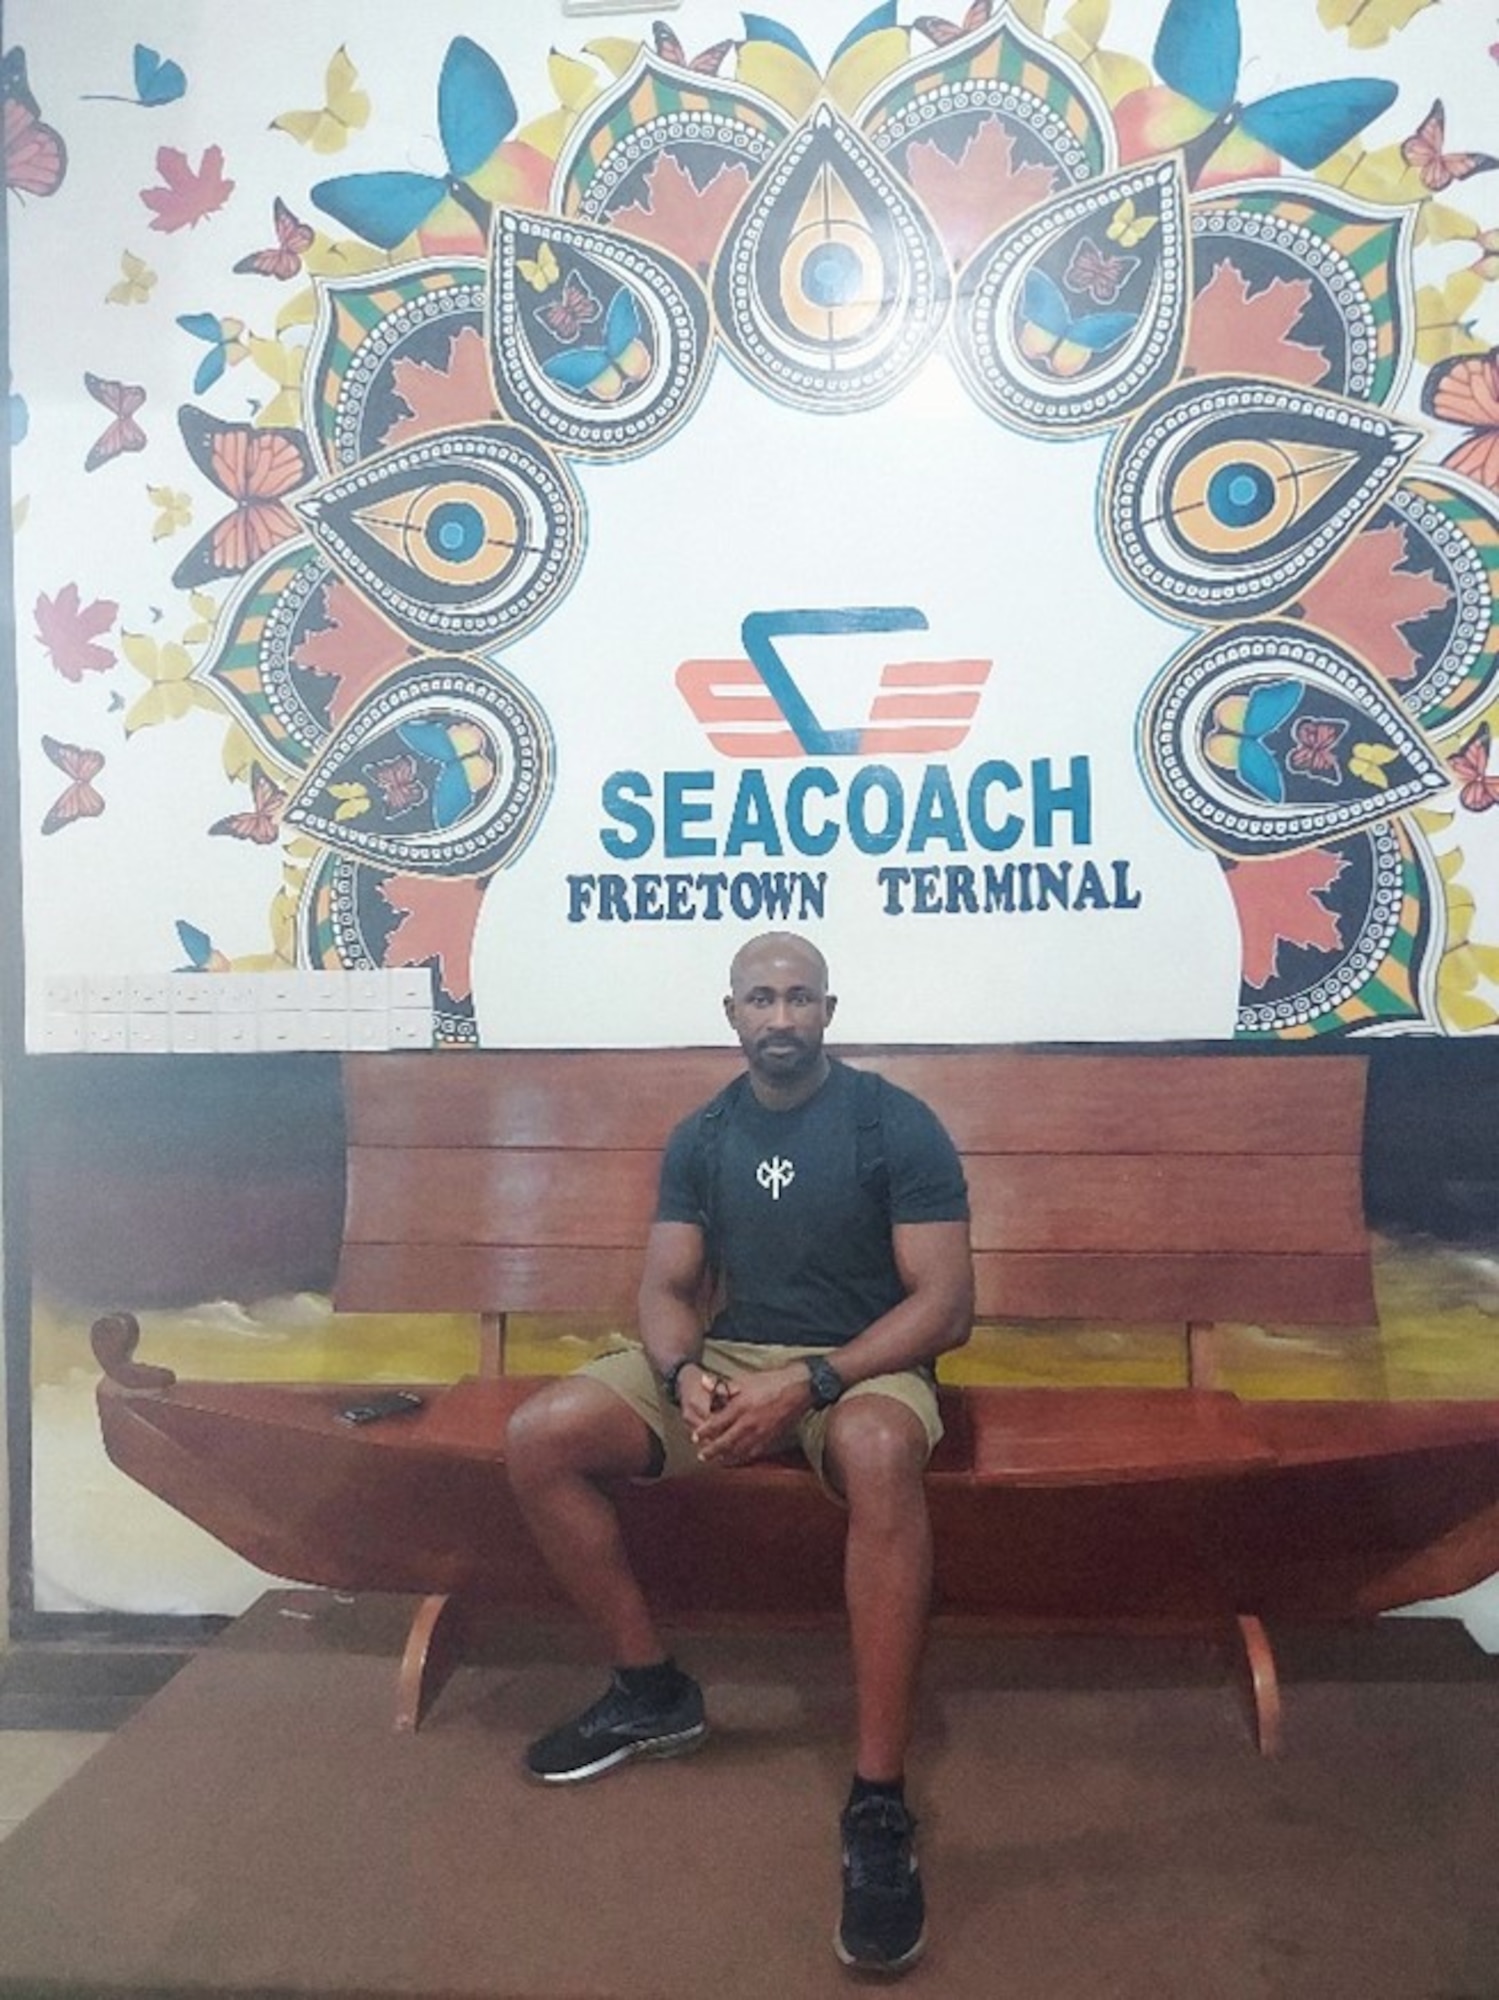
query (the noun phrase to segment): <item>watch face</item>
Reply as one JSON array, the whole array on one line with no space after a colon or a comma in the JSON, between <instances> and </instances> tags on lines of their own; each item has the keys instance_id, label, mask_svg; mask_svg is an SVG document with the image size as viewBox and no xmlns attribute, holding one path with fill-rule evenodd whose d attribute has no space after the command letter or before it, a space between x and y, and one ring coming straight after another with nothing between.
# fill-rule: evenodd
<instances>
[{"instance_id":1,"label":"watch face","mask_svg":"<svg viewBox=\"0 0 1499 2000\"><path fill-rule=\"evenodd\" d=\"M844 1383L826 1359L819 1357L808 1361L814 1408L820 1409L825 1408L836 1402L843 1392Z\"/></svg>"}]
</instances>

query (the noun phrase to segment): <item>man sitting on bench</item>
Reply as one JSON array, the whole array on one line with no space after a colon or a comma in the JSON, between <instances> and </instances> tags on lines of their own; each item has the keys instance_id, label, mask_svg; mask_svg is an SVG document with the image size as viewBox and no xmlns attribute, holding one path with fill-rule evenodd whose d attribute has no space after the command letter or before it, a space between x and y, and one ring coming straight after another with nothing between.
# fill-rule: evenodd
<instances>
[{"instance_id":1,"label":"man sitting on bench","mask_svg":"<svg viewBox=\"0 0 1499 2000\"><path fill-rule=\"evenodd\" d=\"M904 1762L930 1598L931 1538L922 1473L941 1432L931 1363L969 1337L973 1304L966 1187L958 1156L934 1113L907 1091L829 1059L822 1042L836 1005L821 952L801 937L777 932L749 941L734 958L724 1010L745 1052L747 1072L674 1131L666 1149L638 1307L642 1348L605 1356L528 1400L512 1418L506 1450L511 1480L537 1543L562 1586L609 1640L616 1669L600 1701L529 1747L527 1771L548 1784L589 1779L635 1756L675 1756L697 1748L707 1734L701 1688L667 1656L628 1562L612 1506L596 1481L744 1465L796 1443L848 1514L844 1581L856 1685L858 1738L853 1785L843 1816L843 1911L834 1946L845 1965L892 1972L914 1964L924 1944L924 1902L903 1791ZM705 1339L700 1305L712 1278L722 1304Z\"/></svg>"}]
</instances>

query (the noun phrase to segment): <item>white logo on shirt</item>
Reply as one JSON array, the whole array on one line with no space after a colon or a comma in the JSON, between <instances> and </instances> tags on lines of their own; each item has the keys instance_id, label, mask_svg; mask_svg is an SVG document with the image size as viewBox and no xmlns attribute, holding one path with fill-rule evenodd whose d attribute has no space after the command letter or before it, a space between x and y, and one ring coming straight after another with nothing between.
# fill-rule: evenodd
<instances>
[{"instance_id":1,"label":"white logo on shirt","mask_svg":"<svg viewBox=\"0 0 1499 2000\"><path fill-rule=\"evenodd\" d=\"M779 1200L782 1189L789 1186L795 1178L794 1164L789 1160L778 1157L762 1160L758 1167L756 1177L759 1185L771 1193L773 1200Z\"/></svg>"}]
</instances>

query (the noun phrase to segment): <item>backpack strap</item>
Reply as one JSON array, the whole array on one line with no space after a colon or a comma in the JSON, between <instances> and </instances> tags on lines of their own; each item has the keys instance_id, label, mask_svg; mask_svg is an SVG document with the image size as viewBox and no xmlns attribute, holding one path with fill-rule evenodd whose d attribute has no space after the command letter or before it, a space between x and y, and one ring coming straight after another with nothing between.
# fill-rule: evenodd
<instances>
[{"instance_id":1,"label":"backpack strap","mask_svg":"<svg viewBox=\"0 0 1499 2000\"><path fill-rule=\"evenodd\" d=\"M714 1219L716 1215L721 1154L727 1116L747 1084L747 1075L741 1074L704 1106L698 1115L693 1162L693 1178L698 1192L709 1270L716 1273L718 1261Z\"/></svg>"},{"instance_id":2,"label":"backpack strap","mask_svg":"<svg viewBox=\"0 0 1499 2000\"><path fill-rule=\"evenodd\" d=\"M883 1120L885 1080L877 1071L855 1070L856 1153L856 1172L860 1186L875 1192L888 1210L890 1198L889 1171L885 1153Z\"/></svg>"}]
</instances>

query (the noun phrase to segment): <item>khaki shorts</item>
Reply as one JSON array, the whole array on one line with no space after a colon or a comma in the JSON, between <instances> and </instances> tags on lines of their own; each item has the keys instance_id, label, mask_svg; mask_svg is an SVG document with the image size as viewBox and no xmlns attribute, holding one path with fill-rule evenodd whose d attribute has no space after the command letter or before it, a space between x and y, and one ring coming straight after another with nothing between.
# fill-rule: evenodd
<instances>
[{"instance_id":1,"label":"khaki shorts","mask_svg":"<svg viewBox=\"0 0 1499 2000\"><path fill-rule=\"evenodd\" d=\"M663 1447L664 1460L659 1477L681 1476L704 1470L678 1409L667 1398L642 1348L635 1344L586 1364L576 1372L605 1385L633 1408ZM931 1376L916 1368L872 1377L848 1387L840 1402L870 1395L889 1396L913 1411L925 1429L929 1455L944 1434L935 1389ZM701 1360L708 1371L731 1379L779 1367L814 1354L836 1355L837 1349L713 1340L705 1340ZM797 1424L796 1441L826 1491L841 1500L824 1471L823 1459L828 1426L833 1410L809 1411Z\"/></svg>"}]
</instances>

